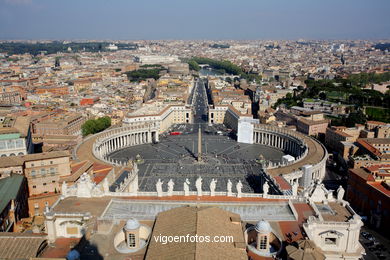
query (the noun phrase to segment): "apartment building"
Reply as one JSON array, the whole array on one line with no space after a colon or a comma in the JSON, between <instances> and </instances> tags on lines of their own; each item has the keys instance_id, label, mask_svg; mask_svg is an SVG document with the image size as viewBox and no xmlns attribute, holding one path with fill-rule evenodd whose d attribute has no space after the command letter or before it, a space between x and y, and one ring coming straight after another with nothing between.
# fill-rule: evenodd
<instances>
[{"instance_id":1,"label":"apartment building","mask_svg":"<svg viewBox=\"0 0 390 260\"><path fill-rule=\"evenodd\" d=\"M30 121L30 117L21 116L17 117L5 117L0 126L0 157L12 156L25 155L33 152L33 146L31 134Z\"/></svg>"},{"instance_id":2,"label":"apartment building","mask_svg":"<svg viewBox=\"0 0 390 260\"><path fill-rule=\"evenodd\" d=\"M49 117L38 122L34 124L34 133L40 135L81 135L81 125L85 122L85 118L81 114L69 112L65 112L49 116Z\"/></svg>"}]
</instances>

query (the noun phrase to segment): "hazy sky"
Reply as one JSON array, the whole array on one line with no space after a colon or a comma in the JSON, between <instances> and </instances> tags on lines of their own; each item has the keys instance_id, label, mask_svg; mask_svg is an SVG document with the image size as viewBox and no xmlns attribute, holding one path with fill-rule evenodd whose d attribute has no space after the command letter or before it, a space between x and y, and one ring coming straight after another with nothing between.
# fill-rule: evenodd
<instances>
[{"instance_id":1,"label":"hazy sky","mask_svg":"<svg viewBox=\"0 0 390 260\"><path fill-rule=\"evenodd\" d=\"M390 0L205 0L145 0L139 1L131 0L0 0L0 39L122 39L126 40L151 39L294 39L302 38L313 39L379 39L390 38Z\"/></svg>"}]
</instances>

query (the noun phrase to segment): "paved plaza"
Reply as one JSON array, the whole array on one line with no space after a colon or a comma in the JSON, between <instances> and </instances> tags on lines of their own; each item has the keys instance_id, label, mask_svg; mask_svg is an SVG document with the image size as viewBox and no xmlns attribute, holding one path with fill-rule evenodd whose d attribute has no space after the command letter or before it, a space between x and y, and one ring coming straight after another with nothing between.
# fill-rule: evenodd
<instances>
[{"instance_id":1,"label":"paved plaza","mask_svg":"<svg viewBox=\"0 0 390 260\"><path fill-rule=\"evenodd\" d=\"M174 191L183 190L183 183L187 177L190 182L190 190L195 191L195 181L200 175L203 179L202 189L209 192L209 184L213 178L217 179L216 191L226 191L227 183L229 178L233 183L233 190L235 193L235 185L240 179L243 184L242 192L261 193L262 189L261 166L256 161L261 153L266 160L270 160L274 162L279 162L284 154L282 151L271 147L255 144L246 144L238 143L233 139L225 135L212 134L213 130L206 125L202 125L202 147L203 159L200 163L196 160L198 152L198 137L196 133L199 125L177 125L175 130L182 130L183 135L161 135L159 144L147 144L130 147L112 153L109 157L116 160L125 161L135 158L139 154L144 162L139 164L139 191L156 191L155 185L158 179L164 181L163 190L167 190L167 182L172 178L175 184Z\"/></svg>"}]
</instances>

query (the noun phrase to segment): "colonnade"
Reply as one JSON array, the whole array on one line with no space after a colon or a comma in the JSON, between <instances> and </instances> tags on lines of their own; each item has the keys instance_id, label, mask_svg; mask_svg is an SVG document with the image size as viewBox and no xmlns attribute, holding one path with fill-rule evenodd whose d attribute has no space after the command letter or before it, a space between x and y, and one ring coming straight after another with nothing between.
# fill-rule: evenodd
<instances>
[{"instance_id":1,"label":"colonnade","mask_svg":"<svg viewBox=\"0 0 390 260\"><path fill-rule=\"evenodd\" d=\"M155 132L153 133L149 131L145 131L143 132L129 133L122 135L114 137L106 141L101 143L102 144L95 148L97 153L98 154L102 157L104 157L114 151L127 147L153 142L153 140L152 136L156 137L159 135ZM155 141L158 141L158 138L156 138Z\"/></svg>"},{"instance_id":2,"label":"colonnade","mask_svg":"<svg viewBox=\"0 0 390 260\"><path fill-rule=\"evenodd\" d=\"M302 140L294 140L292 137L280 134L276 132L260 131L259 131L255 129L254 134L254 143L265 145L277 148L282 150L289 154L293 155L295 157L301 156L305 151L307 149Z\"/></svg>"},{"instance_id":3,"label":"colonnade","mask_svg":"<svg viewBox=\"0 0 390 260\"><path fill-rule=\"evenodd\" d=\"M102 133L98 136L93 144L93 153L95 157L99 159L107 162L112 163L107 157L110 153L124 148L147 143L158 142L159 140L159 132L157 128L152 128L148 125L139 125L132 127L123 127L109 130Z\"/></svg>"},{"instance_id":4,"label":"colonnade","mask_svg":"<svg viewBox=\"0 0 390 260\"><path fill-rule=\"evenodd\" d=\"M325 175L325 168L327 156L326 149L319 143L315 140L298 133L286 129L267 125L258 124L254 125L253 138L254 143L270 146L281 150L295 157L295 161L291 163L297 166L295 168L290 165L292 164L279 163L266 168L265 171L268 176L274 176L282 174L286 181L291 185L300 185L301 183L302 177L312 180L318 180L322 181ZM314 164L312 159L310 164L305 164L306 158L312 158L316 156L320 158ZM321 153L324 156L319 157ZM309 147L311 148L309 152Z\"/></svg>"}]
</instances>

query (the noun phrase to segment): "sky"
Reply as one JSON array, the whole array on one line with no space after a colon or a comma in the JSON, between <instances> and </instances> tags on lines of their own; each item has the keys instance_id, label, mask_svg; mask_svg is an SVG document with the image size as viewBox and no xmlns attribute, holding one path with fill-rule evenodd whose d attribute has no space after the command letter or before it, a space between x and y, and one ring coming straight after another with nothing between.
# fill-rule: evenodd
<instances>
[{"instance_id":1,"label":"sky","mask_svg":"<svg viewBox=\"0 0 390 260\"><path fill-rule=\"evenodd\" d=\"M144 0L140 1L132 0L0 0L0 39L7 40L18 39L22 40L41 39L75 40L80 39L111 40L158 40L171 39L194 40L225 40L229 39L242 40L265 39L269 40L296 39L390 39L390 0L195 0Z\"/></svg>"}]
</instances>

